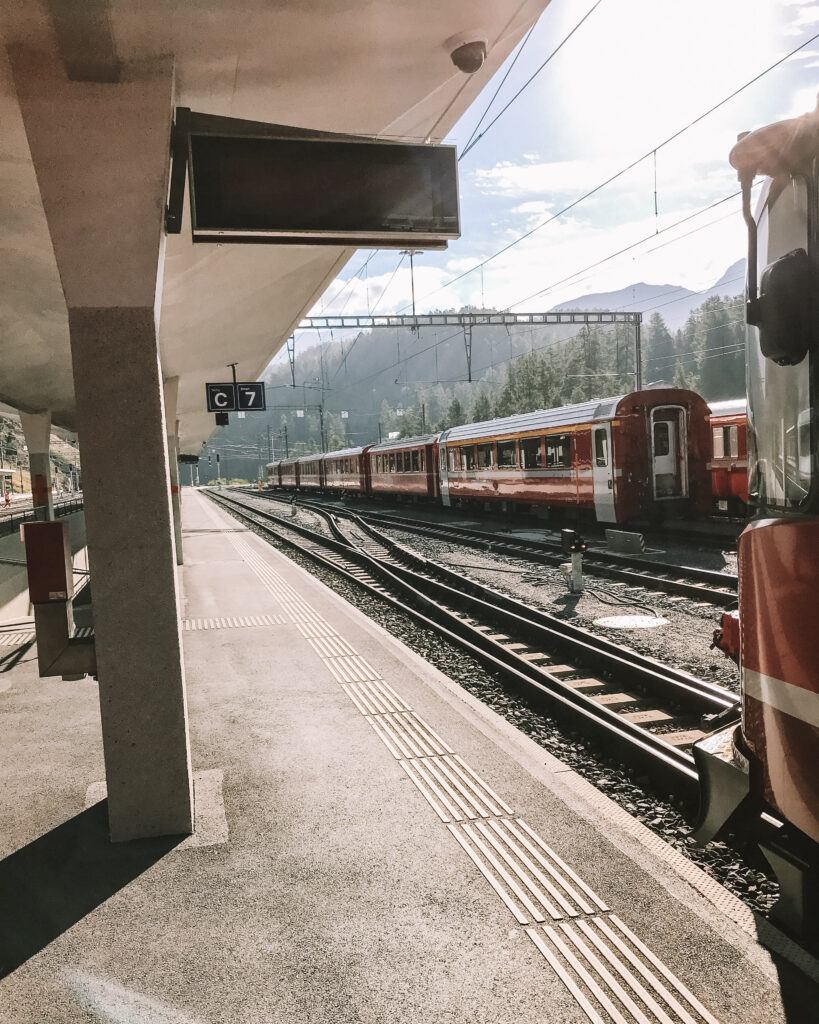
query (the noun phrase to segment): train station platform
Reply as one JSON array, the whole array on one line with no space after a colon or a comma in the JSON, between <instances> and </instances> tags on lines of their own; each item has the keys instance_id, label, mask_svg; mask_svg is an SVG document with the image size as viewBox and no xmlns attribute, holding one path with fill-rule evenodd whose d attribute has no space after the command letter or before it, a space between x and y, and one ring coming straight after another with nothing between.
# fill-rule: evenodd
<instances>
[{"instance_id":1,"label":"train station platform","mask_svg":"<svg viewBox=\"0 0 819 1024\"><path fill-rule=\"evenodd\" d=\"M97 684L39 679L31 647L0 648L0 801L0 1022L112 1022L116 1024L217 1024L423 1022L734 1024L793 1024L816 1020L818 966L730 894L561 763L195 490L183 490L182 619L197 819L194 836L111 845L108 841ZM762 948L760 934L780 952Z\"/></svg>"}]
</instances>

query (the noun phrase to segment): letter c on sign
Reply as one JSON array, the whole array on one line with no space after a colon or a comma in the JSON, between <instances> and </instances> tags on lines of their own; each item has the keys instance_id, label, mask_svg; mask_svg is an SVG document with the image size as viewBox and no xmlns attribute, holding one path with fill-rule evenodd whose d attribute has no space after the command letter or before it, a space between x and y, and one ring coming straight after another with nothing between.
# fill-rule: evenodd
<instances>
[{"instance_id":1,"label":"letter c on sign","mask_svg":"<svg viewBox=\"0 0 819 1024\"><path fill-rule=\"evenodd\" d=\"M221 408L223 408L227 403L227 396L224 391L219 391L214 394L213 399L213 403Z\"/></svg>"}]
</instances>

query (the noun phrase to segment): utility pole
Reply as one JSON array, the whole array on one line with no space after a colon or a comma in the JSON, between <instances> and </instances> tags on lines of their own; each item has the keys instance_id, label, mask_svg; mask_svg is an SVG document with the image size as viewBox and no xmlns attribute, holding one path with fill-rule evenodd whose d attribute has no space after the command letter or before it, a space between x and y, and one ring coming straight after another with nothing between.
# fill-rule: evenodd
<instances>
[{"instance_id":1,"label":"utility pole","mask_svg":"<svg viewBox=\"0 0 819 1024\"><path fill-rule=\"evenodd\" d=\"M426 432L425 403L422 403L421 407L422 429L422 433L425 434Z\"/></svg>"},{"instance_id":2,"label":"utility pole","mask_svg":"<svg viewBox=\"0 0 819 1024\"><path fill-rule=\"evenodd\" d=\"M638 391L642 390L642 366L641 343L641 318L638 313L635 323L635 389Z\"/></svg>"},{"instance_id":3,"label":"utility pole","mask_svg":"<svg viewBox=\"0 0 819 1024\"><path fill-rule=\"evenodd\" d=\"M267 427L267 435L268 457L268 463L273 461L272 447L270 425L268 422Z\"/></svg>"},{"instance_id":4,"label":"utility pole","mask_svg":"<svg viewBox=\"0 0 819 1024\"><path fill-rule=\"evenodd\" d=\"M288 434L287 425L288 424L284 423L283 428L284 435L285 457L289 459L289 451Z\"/></svg>"}]
</instances>

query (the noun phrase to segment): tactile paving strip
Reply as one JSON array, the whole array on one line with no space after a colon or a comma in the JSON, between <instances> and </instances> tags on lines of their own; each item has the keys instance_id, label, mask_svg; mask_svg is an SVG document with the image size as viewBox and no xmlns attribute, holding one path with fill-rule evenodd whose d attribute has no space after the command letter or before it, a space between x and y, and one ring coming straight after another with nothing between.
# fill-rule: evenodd
<instances>
[{"instance_id":1,"label":"tactile paving strip","mask_svg":"<svg viewBox=\"0 0 819 1024\"><path fill-rule=\"evenodd\" d=\"M189 631L226 628L244 628L285 624L289 620L280 615L265 614L256 616L201 618L188 618L182 620L182 627L184 631Z\"/></svg>"},{"instance_id":2,"label":"tactile paving strip","mask_svg":"<svg viewBox=\"0 0 819 1024\"><path fill-rule=\"evenodd\" d=\"M418 715L361 655L243 540L231 535L231 542L286 612L354 704L439 817L453 837L575 999L592 1024L720 1024L673 973L612 911L605 903L561 857Z\"/></svg>"}]
</instances>

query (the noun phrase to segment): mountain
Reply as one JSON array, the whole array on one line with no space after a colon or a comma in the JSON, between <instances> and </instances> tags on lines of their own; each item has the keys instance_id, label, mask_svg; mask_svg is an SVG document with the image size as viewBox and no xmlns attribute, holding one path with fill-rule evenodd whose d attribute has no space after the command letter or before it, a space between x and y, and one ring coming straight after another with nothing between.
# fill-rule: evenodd
<instances>
[{"instance_id":1,"label":"mountain","mask_svg":"<svg viewBox=\"0 0 819 1024\"><path fill-rule=\"evenodd\" d=\"M694 292L681 286L668 284L652 285L641 282L616 291L584 295L555 306L554 310L624 310L643 312L645 322L655 310L661 314L668 328L672 332L683 326L691 312L712 296L730 297L741 294L744 289L746 260L741 259L729 267L716 283L706 290Z\"/></svg>"}]
</instances>

